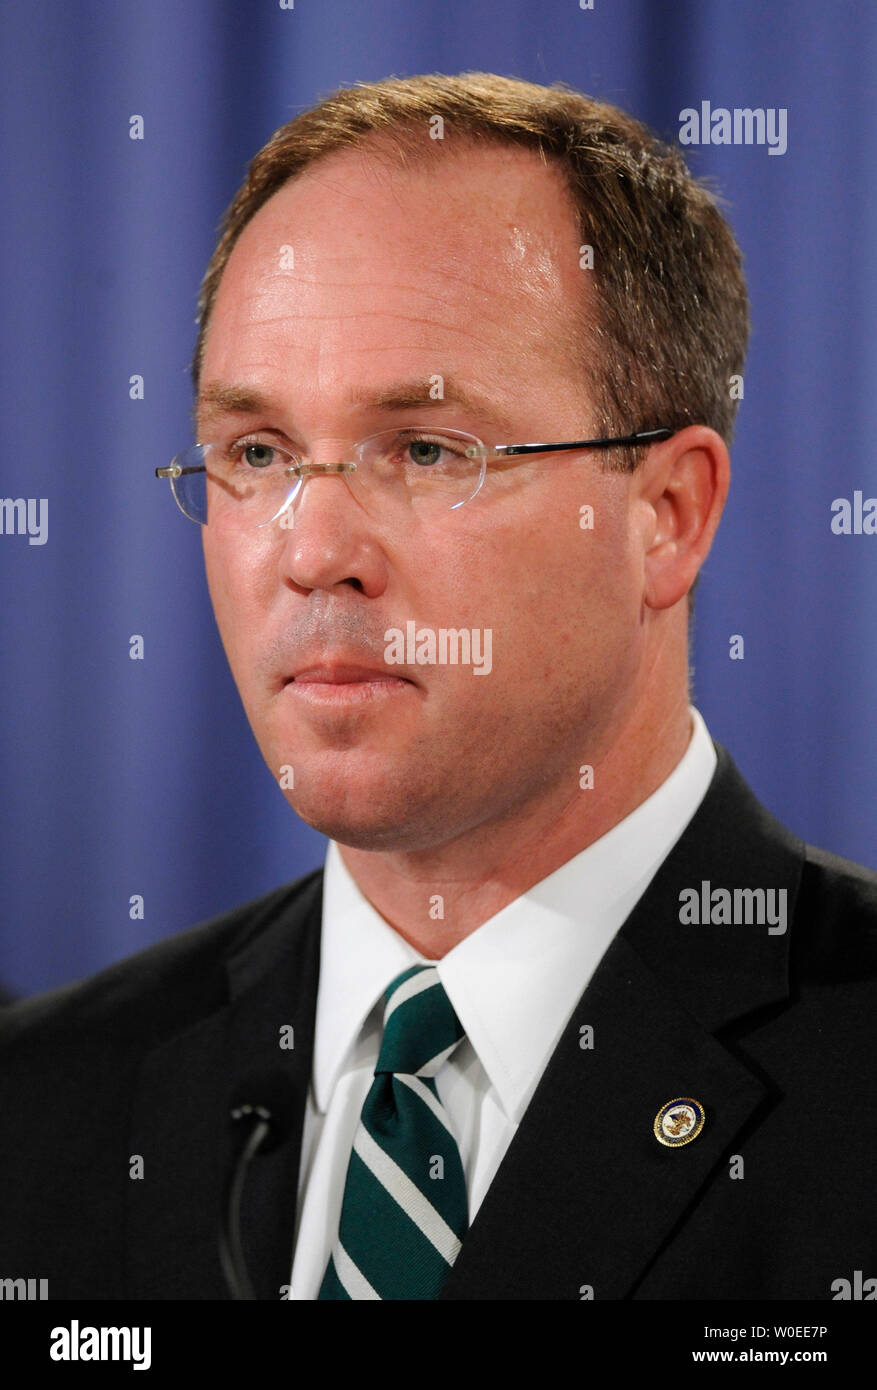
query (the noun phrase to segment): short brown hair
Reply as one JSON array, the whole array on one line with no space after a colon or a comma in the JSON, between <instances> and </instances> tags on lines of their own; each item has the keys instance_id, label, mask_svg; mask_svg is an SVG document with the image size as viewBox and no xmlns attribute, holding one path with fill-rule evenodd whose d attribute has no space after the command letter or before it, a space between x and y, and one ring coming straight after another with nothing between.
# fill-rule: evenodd
<instances>
[{"instance_id":1,"label":"short brown hair","mask_svg":"<svg viewBox=\"0 0 877 1390\"><path fill-rule=\"evenodd\" d=\"M442 142L429 139L429 122L441 116L445 137L528 147L558 166L566 178L578 215L580 240L595 250L589 313L582 313L582 333L571 349L581 366L594 411L593 423L604 435L700 422L714 428L730 445L737 405L728 378L742 372L749 332L749 311L740 250L712 192L689 172L678 149L658 140L646 126L618 108L582 94L562 83L544 86L487 73L473 72L454 76L434 74L359 84L341 89L281 127L251 161L246 180L228 208L200 290L197 343L192 365L193 383L198 391L206 334L221 275L239 235L260 207L285 183L321 157L343 149L388 149L402 161L426 157ZM635 467L642 450L623 450L608 464Z\"/></svg>"}]
</instances>

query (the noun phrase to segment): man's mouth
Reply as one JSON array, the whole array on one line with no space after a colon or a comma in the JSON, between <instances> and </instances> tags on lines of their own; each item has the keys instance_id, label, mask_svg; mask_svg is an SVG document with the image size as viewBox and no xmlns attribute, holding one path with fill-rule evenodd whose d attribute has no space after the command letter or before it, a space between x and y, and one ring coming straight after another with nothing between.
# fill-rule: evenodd
<instances>
[{"instance_id":1,"label":"man's mouth","mask_svg":"<svg viewBox=\"0 0 877 1390\"><path fill-rule=\"evenodd\" d=\"M327 663L327 664L311 666L296 673L291 679L296 683L342 684L363 683L384 680L397 680L401 678L383 668L341 663Z\"/></svg>"},{"instance_id":2,"label":"man's mouth","mask_svg":"<svg viewBox=\"0 0 877 1390\"><path fill-rule=\"evenodd\" d=\"M393 673L382 667L333 662L303 668L285 681L284 690L291 693L293 698L306 700L310 703L346 704L372 701L414 690L414 684L411 680Z\"/></svg>"}]
</instances>

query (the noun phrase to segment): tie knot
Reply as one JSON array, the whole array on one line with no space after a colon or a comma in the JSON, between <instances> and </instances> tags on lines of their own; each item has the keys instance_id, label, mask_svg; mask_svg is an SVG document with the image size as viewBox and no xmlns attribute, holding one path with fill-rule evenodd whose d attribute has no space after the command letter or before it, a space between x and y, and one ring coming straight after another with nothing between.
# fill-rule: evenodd
<instances>
[{"instance_id":1,"label":"tie knot","mask_svg":"<svg viewBox=\"0 0 877 1390\"><path fill-rule=\"evenodd\" d=\"M439 978L437 969L433 966L413 966L393 980L386 993L383 1038L375 1073L396 1073L433 1077L465 1034Z\"/></svg>"}]
</instances>

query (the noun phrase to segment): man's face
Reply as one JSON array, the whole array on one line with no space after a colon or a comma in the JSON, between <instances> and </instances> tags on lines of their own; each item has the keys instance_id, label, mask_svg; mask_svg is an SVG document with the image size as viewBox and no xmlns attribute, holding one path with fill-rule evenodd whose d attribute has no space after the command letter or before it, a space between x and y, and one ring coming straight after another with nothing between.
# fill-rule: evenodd
<instances>
[{"instance_id":1,"label":"man's face","mask_svg":"<svg viewBox=\"0 0 877 1390\"><path fill-rule=\"evenodd\" d=\"M579 795L579 765L596 760L626 712L643 658L642 547L637 548L630 477L603 471L598 451L538 455L488 472L481 493L457 511L384 513L364 505L342 476L310 476L293 505L292 525L243 530L202 528L208 583L225 650L260 748L275 777L291 765L294 783L284 794L303 819L340 842L366 849L425 850L552 799L563 804ZM349 458L353 443L389 427L425 423L468 431L490 444L588 438L594 431L571 344L589 273L579 267L579 235L562 177L528 151L497 149L453 151L403 172L357 151L334 154L279 190L247 225L224 271L207 335L201 383L245 385L272 403L257 413L218 413L199 420L199 439L229 445L246 434L305 453L316 463ZM473 665L387 663L385 633L411 622L422 628L492 630L492 669L478 676ZM377 403L402 383L425 401L421 406ZM594 529L580 526L582 505L594 507ZM444 381L444 399L429 400L430 381ZM480 403L463 405L454 397L457 385Z\"/></svg>"}]
</instances>

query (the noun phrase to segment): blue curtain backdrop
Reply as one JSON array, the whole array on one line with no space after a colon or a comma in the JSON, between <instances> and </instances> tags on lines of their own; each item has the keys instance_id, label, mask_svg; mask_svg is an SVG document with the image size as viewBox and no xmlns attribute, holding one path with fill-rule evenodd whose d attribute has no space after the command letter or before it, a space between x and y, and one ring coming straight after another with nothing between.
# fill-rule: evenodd
<instances>
[{"instance_id":1,"label":"blue curtain backdrop","mask_svg":"<svg viewBox=\"0 0 877 1390\"><path fill-rule=\"evenodd\" d=\"M832 534L831 500L875 493L877 256L877 5L819 0L595 0L591 10L572 0L295 0L293 9L268 0L6 0L0 19L3 48L0 118L4 196L0 232L3 434L0 497L48 498L47 543L0 535L0 684L2 783L0 981L25 994L77 978L294 877L321 861L325 841L292 815L257 750L225 661L206 592L198 532L178 514L152 473L188 440L195 297L220 217L253 154L279 125L338 85L392 75L483 69L539 81L561 80L627 108L672 140L685 106L787 108L788 152L776 158L759 146L705 146L691 155L694 172L715 177L745 254L755 320L726 514L699 591L694 655L696 701L765 803L801 836L877 868L877 537ZM729 660L730 635L744 635L745 660ZM129 660L131 635L143 636L144 661ZM144 400L129 399L131 375L143 374ZM130 920L129 898L144 896L144 920ZM131 115L143 116L145 139L129 139Z\"/></svg>"}]
</instances>

